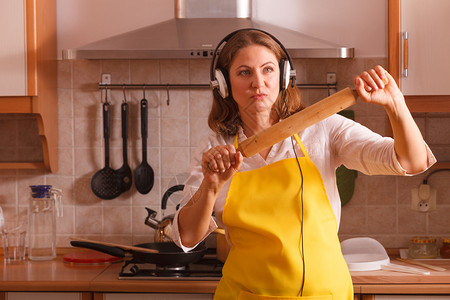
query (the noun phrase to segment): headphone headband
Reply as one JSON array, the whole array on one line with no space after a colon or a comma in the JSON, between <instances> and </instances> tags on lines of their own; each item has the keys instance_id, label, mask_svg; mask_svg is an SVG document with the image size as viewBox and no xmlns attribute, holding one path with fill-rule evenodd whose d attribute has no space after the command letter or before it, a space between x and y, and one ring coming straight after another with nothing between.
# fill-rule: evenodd
<instances>
[{"instance_id":1,"label":"headphone headband","mask_svg":"<svg viewBox=\"0 0 450 300\"><path fill-rule=\"evenodd\" d=\"M227 71L219 68L215 69L216 59L219 54L219 50L222 45L227 42L232 37L238 33L244 31L252 30L261 32L267 35L271 38L278 44L285 54L288 61L288 63L283 59L281 59L280 64L280 90L285 90L288 85L290 79L292 88L295 83L296 71L292 68L293 64L290 56L283 44L275 37L269 33L260 29L252 28L243 28L232 32L225 36L218 44L214 51L211 63L210 70L210 85L213 91L216 95L220 95L222 98L226 98L231 92Z\"/></svg>"}]
</instances>

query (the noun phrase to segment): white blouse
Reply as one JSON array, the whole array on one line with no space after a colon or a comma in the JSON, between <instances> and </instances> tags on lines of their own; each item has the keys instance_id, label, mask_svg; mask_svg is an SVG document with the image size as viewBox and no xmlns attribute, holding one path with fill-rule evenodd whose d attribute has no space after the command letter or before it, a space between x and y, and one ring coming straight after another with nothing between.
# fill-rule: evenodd
<instances>
[{"instance_id":1,"label":"white blouse","mask_svg":"<svg viewBox=\"0 0 450 300\"><path fill-rule=\"evenodd\" d=\"M394 148L394 140L389 137L383 137L358 123L336 114L307 128L298 134L310 158L321 174L329 201L334 212L339 226L341 211L341 202L336 183L336 169L343 164L349 169L356 170L368 175L416 175L407 173L400 165L397 159ZM184 187L181 207L185 205L195 193L201 184L203 177L201 165L202 153L211 148L220 145L233 144L234 136L226 139L219 135L212 133L200 143L195 152L190 166L189 175ZM257 154L248 158L244 158L240 171L246 171L256 169L283 159L295 157L290 137L283 141L273 146L266 160ZM231 180L229 180L220 191L214 207L215 217L211 218L210 228L205 237L209 235L217 226L227 229L222 222L222 213ZM178 210L174 219L172 237L175 243L186 251L192 250L182 245L178 229ZM434 164L436 159L427 145L428 167ZM238 133L238 142L247 139L241 128ZM303 156L302 152L294 140L295 149L298 156Z\"/></svg>"}]
</instances>

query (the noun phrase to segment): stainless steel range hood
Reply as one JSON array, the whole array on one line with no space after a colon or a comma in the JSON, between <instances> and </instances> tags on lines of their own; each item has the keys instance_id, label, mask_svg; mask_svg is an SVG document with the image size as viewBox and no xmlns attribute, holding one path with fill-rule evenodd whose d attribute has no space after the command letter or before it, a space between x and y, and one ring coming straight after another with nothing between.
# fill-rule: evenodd
<instances>
[{"instance_id":1,"label":"stainless steel range hood","mask_svg":"<svg viewBox=\"0 0 450 300\"><path fill-rule=\"evenodd\" d=\"M251 18L251 0L222 1L212 0L175 0L175 18L170 20L95 42L76 49L63 50L63 59L173 59L208 58L212 56L215 48L222 38L232 31L243 28L256 28L269 32L280 40L288 51L292 58L353 58L355 49L337 45L291 30L255 20Z\"/></svg>"}]
</instances>

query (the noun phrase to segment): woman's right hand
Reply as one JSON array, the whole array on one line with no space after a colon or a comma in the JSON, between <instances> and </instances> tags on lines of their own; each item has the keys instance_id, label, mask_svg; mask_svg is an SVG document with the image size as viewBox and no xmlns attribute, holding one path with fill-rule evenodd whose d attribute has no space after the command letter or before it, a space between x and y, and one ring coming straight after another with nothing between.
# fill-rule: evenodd
<instances>
[{"instance_id":1,"label":"woman's right hand","mask_svg":"<svg viewBox=\"0 0 450 300\"><path fill-rule=\"evenodd\" d=\"M204 175L204 179L214 188L220 189L226 181L228 181L239 169L243 161L243 157L241 153L232 145L225 145L223 146L217 146L210 149L206 151L202 154L202 171Z\"/></svg>"}]
</instances>

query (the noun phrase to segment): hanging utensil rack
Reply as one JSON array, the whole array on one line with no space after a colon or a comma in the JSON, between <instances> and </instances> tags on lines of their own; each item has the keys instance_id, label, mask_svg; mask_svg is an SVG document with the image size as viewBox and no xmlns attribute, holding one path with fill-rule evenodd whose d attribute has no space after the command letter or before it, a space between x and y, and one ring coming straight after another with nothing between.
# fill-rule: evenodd
<instances>
[{"instance_id":1,"label":"hanging utensil rack","mask_svg":"<svg viewBox=\"0 0 450 300\"><path fill-rule=\"evenodd\" d=\"M125 96L125 90L135 90L139 89L143 90L145 99L145 89L165 89L167 93L167 105L170 105L170 100L169 89L203 89L210 88L210 84L144 84L115 84L99 82L98 89L101 91L105 90L107 95L109 90L118 89L122 89L124 92L124 98ZM298 89L324 89L328 91L328 96L329 96L337 91L337 84L297 84Z\"/></svg>"},{"instance_id":2,"label":"hanging utensil rack","mask_svg":"<svg viewBox=\"0 0 450 300\"><path fill-rule=\"evenodd\" d=\"M210 84L112 84L98 83L98 90L121 89L185 89L200 88L198 89L206 88L210 88ZM301 89L326 89L328 90L337 88L337 84L296 84Z\"/></svg>"}]
</instances>

